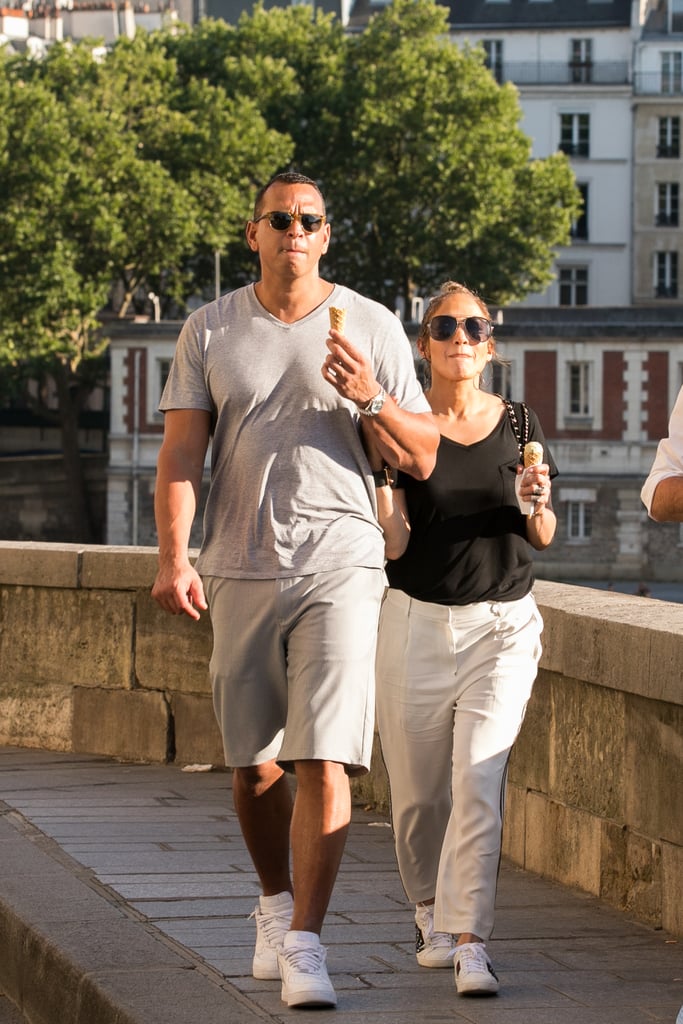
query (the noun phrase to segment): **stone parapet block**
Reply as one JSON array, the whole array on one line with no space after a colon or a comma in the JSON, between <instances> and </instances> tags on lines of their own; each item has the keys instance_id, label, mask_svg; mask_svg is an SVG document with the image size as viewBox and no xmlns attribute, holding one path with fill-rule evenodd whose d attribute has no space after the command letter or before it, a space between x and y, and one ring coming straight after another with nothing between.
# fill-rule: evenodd
<instances>
[{"instance_id":1,"label":"stone parapet block","mask_svg":"<svg viewBox=\"0 0 683 1024\"><path fill-rule=\"evenodd\" d=\"M72 749L77 752L102 754L132 761L167 761L172 748L171 717L169 705L163 694L156 692L130 691L115 691L103 689L76 687L73 694L73 732Z\"/></svg>"},{"instance_id":2,"label":"stone parapet block","mask_svg":"<svg viewBox=\"0 0 683 1024\"><path fill-rule=\"evenodd\" d=\"M148 591L138 591L136 603L136 638L135 671L138 685L144 688L172 690L178 692L211 695L209 667L212 645L212 630L208 612L203 612L198 622L186 616L172 616L162 610L151 598Z\"/></svg>"},{"instance_id":3,"label":"stone parapet block","mask_svg":"<svg viewBox=\"0 0 683 1024\"><path fill-rule=\"evenodd\" d=\"M542 667L562 675L658 700L681 704L683 700L680 684L680 667L683 663L683 608L678 604L582 587L573 587L539 579L535 586L534 592L544 619ZM678 665L678 671L670 671Z\"/></svg>"},{"instance_id":4,"label":"stone parapet block","mask_svg":"<svg viewBox=\"0 0 683 1024\"><path fill-rule=\"evenodd\" d=\"M72 750L73 722L72 717L73 695L72 687L51 683L40 684L20 683L9 680L0 688L0 744L58 751Z\"/></svg>"},{"instance_id":5,"label":"stone parapet block","mask_svg":"<svg viewBox=\"0 0 683 1024\"><path fill-rule=\"evenodd\" d=\"M0 585L0 662L5 685L29 684L128 687L132 679L134 634L132 595L103 591L88 591L43 585L12 586Z\"/></svg>"},{"instance_id":6,"label":"stone parapet block","mask_svg":"<svg viewBox=\"0 0 683 1024\"><path fill-rule=\"evenodd\" d=\"M200 764L209 764L224 768L225 762L221 737L214 711L211 697L176 692L171 699L171 708L174 724L175 760L179 765Z\"/></svg>"}]
</instances>

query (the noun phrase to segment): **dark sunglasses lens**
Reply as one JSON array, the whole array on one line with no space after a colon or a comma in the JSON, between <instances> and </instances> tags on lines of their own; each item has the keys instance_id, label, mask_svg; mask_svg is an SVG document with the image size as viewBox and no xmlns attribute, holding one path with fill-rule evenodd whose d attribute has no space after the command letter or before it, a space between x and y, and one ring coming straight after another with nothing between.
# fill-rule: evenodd
<instances>
[{"instance_id":1,"label":"dark sunglasses lens","mask_svg":"<svg viewBox=\"0 0 683 1024\"><path fill-rule=\"evenodd\" d=\"M454 335L457 328L457 320L453 317L445 315L439 315L432 318L429 327L430 336L433 340L440 341L446 341Z\"/></svg>"},{"instance_id":2,"label":"dark sunglasses lens","mask_svg":"<svg viewBox=\"0 0 683 1024\"><path fill-rule=\"evenodd\" d=\"M275 212L270 214L269 223L272 228L277 231L285 231L290 227L293 221L293 217L287 212Z\"/></svg>"},{"instance_id":3,"label":"dark sunglasses lens","mask_svg":"<svg viewBox=\"0 0 683 1024\"><path fill-rule=\"evenodd\" d=\"M465 328L468 335L477 342L481 342L488 339L491 333L489 321L482 317L473 316L465 319Z\"/></svg>"},{"instance_id":4,"label":"dark sunglasses lens","mask_svg":"<svg viewBox=\"0 0 683 1024\"><path fill-rule=\"evenodd\" d=\"M321 216L312 214L301 214L301 223L304 230L308 233L317 233L320 229L322 225L323 219Z\"/></svg>"}]
</instances>

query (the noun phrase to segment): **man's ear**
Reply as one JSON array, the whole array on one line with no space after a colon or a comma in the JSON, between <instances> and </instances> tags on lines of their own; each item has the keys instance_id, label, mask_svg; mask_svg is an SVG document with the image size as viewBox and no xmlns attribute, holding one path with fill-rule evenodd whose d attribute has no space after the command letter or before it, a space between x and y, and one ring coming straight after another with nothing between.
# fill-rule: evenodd
<instances>
[{"instance_id":1,"label":"man's ear","mask_svg":"<svg viewBox=\"0 0 683 1024\"><path fill-rule=\"evenodd\" d=\"M258 244L256 237L257 225L252 221L248 221L245 228L245 236L250 249L256 253L258 250Z\"/></svg>"}]
</instances>

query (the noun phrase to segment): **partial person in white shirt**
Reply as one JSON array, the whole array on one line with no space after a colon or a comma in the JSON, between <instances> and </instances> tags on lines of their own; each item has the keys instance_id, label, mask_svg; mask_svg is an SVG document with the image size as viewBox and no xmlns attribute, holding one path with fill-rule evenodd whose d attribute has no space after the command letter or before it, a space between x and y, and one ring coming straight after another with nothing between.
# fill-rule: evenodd
<instances>
[{"instance_id":1,"label":"partial person in white shirt","mask_svg":"<svg viewBox=\"0 0 683 1024\"><path fill-rule=\"evenodd\" d=\"M683 388L681 388L672 411L669 423L669 434L659 442L655 459L649 474L641 490L641 498L651 518L659 522L683 522Z\"/></svg>"}]
</instances>

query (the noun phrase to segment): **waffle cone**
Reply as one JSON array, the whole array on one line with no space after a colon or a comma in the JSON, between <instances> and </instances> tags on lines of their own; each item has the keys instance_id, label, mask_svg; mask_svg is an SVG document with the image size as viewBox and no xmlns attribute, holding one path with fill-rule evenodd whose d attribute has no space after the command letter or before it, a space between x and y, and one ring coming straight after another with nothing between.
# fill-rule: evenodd
<instances>
[{"instance_id":1,"label":"waffle cone","mask_svg":"<svg viewBox=\"0 0 683 1024\"><path fill-rule=\"evenodd\" d=\"M525 467L533 466L542 463L543 459L543 447L540 443L531 441L524 446L523 458Z\"/></svg>"},{"instance_id":2,"label":"waffle cone","mask_svg":"<svg viewBox=\"0 0 683 1024\"><path fill-rule=\"evenodd\" d=\"M346 315L346 309L335 307L329 307L330 327L343 333Z\"/></svg>"}]
</instances>

